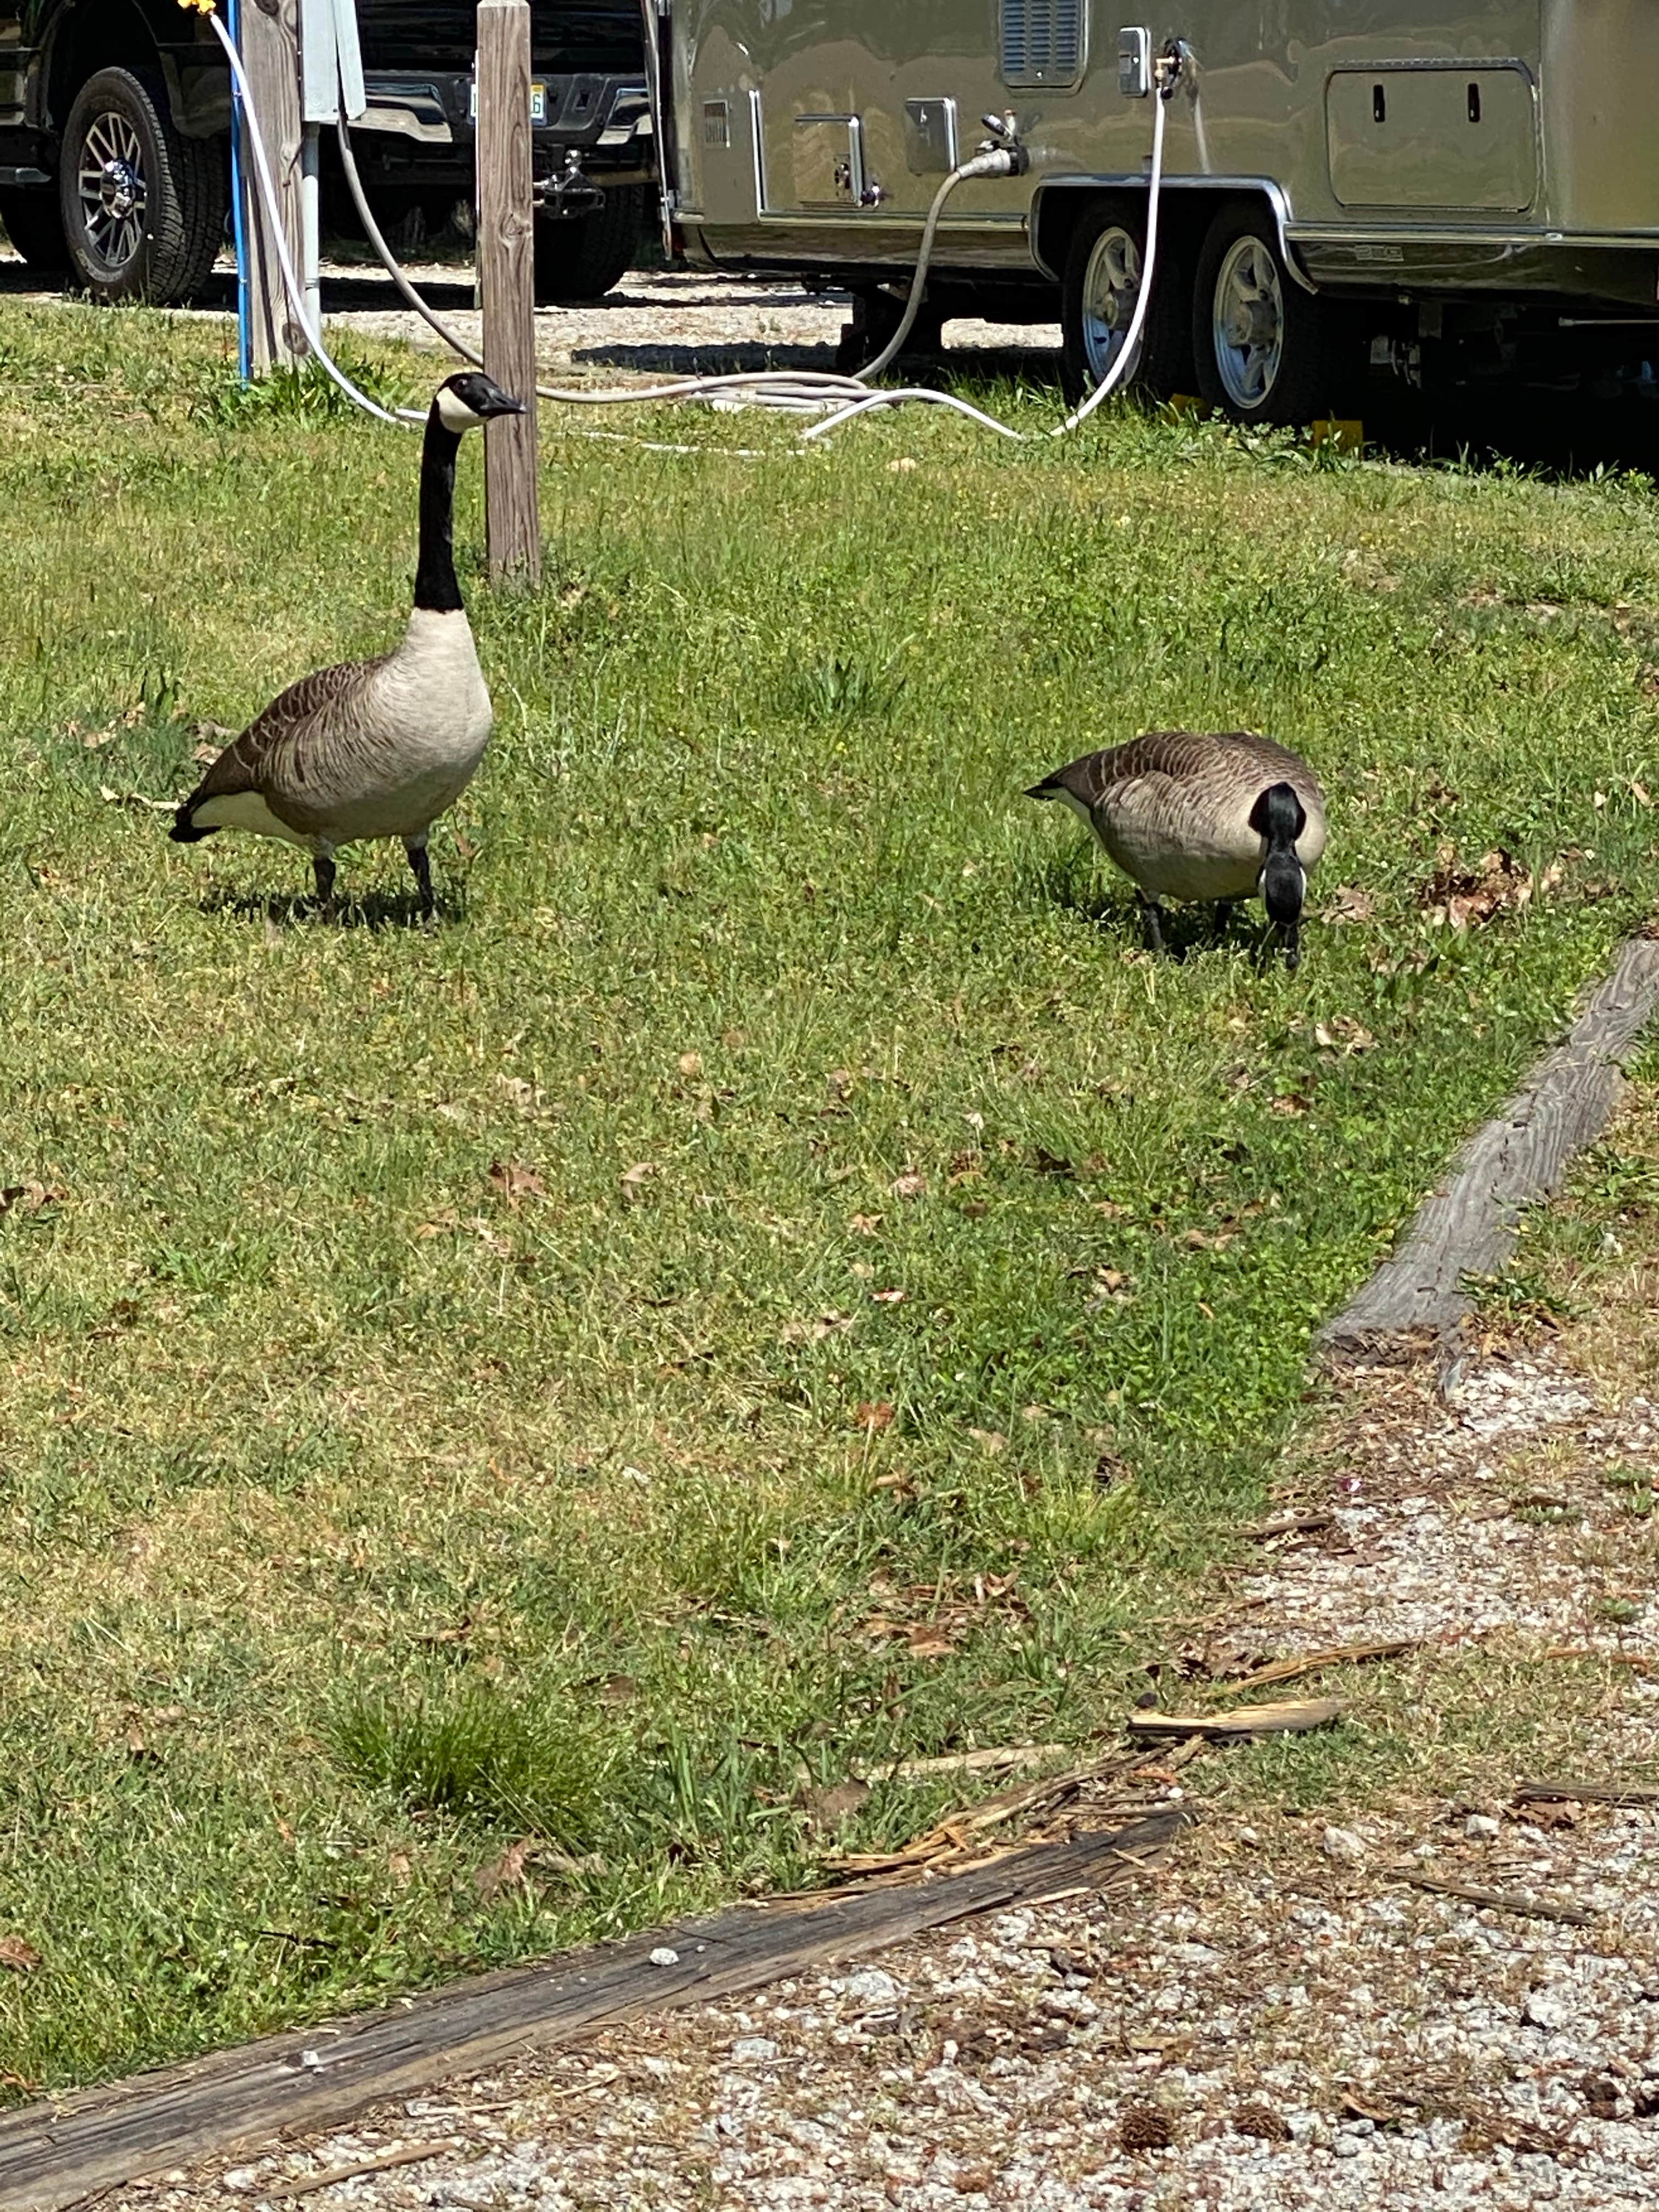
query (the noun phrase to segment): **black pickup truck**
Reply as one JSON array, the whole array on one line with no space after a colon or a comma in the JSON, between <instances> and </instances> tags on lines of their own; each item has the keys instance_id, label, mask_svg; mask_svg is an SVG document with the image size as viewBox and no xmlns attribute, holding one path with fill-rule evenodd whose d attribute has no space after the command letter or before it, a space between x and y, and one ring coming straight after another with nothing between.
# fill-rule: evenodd
<instances>
[{"instance_id":1,"label":"black pickup truck","mask_svg":"<svg viewBox=\"0 0 1659 2212\"><path fill-rule=\"evenodd\" d=\"M173 0L0 0L0 220L16 250L41 270L65 270L98 299L181 304L199 294L224 238L228 201L229 77L210 26ZM537 229L537 295L544 302L598 298L629 266L650 217L654 165L639 0L533 0L532 148L541 194ZM477 9L464 0L359 0L357 10L369 108L352 132L359 167L380 219L395 227L418 212L433 230L473 194L474 125L471 106ZM324 131L325 210L342 206L331 131Z\"/></svg>"}]
</instances>

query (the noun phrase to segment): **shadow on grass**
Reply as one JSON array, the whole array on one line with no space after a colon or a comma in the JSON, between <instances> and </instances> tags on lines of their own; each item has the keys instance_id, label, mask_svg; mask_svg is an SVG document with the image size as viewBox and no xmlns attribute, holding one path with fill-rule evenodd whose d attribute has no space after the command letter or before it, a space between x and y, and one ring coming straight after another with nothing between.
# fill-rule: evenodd
<instances>
[{"instance_id":1,"label":"shadow on grass","mask_svg":"<svg viewBox=\"0 0 1659 2212\"><path fill-rule=\"evenodd\" d=\"M250 893L216 890L204 894L198 904L204 915L228 917L250 923L262 922L279 929L305 926L374 932L422 928L423 921L418 898L413 891L392 893L371 891L357 897L340 896L332 915L326 914L313 892ZM464 896L439 896L434 927L462 922L467 912Z\"/></svg>"}]
</instances>

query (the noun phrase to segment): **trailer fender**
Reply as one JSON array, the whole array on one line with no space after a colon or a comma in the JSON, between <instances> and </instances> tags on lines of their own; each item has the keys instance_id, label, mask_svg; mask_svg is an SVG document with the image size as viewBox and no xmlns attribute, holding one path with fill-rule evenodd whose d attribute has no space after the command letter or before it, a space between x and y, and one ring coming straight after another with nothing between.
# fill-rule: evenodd
<instances>
[{"instance_id":1,"label":"trailer fender","mask_svg":"<svg viewBox=\"0 0 1659 2212\"><path fill-rule=\"evenodd\" d=\"M1161 223L1170 225L1183 242L1195 246L1218 211L1215 197L1218 193L1239 203L1264 203L1273 217L1281 260L1298 285L1311 295L1318 289L1304 271L1286 232L1291 213L1282 188L1273 179L1243 177L1164 176ZM1114 174L1061 174L1040 178L1034 190L1030 222L1032 255L1041 270L1055 283L1060 282L1073 228L1091 198L1146 192L1149 182L1144 171Z\"/></svg>"}]
</instances>

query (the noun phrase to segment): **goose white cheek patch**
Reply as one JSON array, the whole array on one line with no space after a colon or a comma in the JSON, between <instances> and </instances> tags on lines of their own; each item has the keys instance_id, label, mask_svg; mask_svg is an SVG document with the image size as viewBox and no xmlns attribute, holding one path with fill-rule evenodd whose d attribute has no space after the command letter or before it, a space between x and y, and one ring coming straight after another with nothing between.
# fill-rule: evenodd
<instances>
[{"instance_id":1,"label":"goose white cheek patch","mask_svg":"<svg viewBox=\"0 0 1659 2212\"><path fill-rule=\"evenodd\" d=\"M453 434L459 434L480 425L482 418L455 393L447 387L441 390L436 398L439 417L444 427Z\"/></svg>"}]
</instances>

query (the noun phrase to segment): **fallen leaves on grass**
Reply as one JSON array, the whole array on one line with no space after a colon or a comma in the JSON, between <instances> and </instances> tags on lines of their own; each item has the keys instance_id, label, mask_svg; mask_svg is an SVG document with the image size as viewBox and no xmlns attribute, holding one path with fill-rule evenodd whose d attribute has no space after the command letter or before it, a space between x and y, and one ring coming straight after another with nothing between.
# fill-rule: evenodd
<instances>
[{"instance_id":1,"label":"fallen leaves on grass","mask_svg":"<svg viewBox=\"0 0 1659 2212\"><path fill-rule=\"evenodd\" d=\"M856 1212L849 1218L848 1229L851 1233L867 1237L875 1236L879 1231L884 1218L879 1214Z\"/></svg>"},{"instance_id":2,"label":"fallen leaves on grass","mask_svg":"<svg viewBox=\"0 0 1659 2212\"><path fill-rule=\"evenodd\" d=\"M834 1833L862 1808L871 1794L869 1784L853 1777L838 1784L812 1786L802 1790L799 1800L810 1829L817 1833Z\"/></svg>"},{"instance_id":3,"label":"fallen leaves on grass","mask_svg":"<svg viewBox=\"0 0 1659 2212\"><path fill-rule=\"evenodd\" d=\"M1315 1036L1321 1048L1348 1056L1358 1055L1374 1048L1376 1041L1372 1033L1351 1017L1335 1016L1329 1024L1316 1024Z\"/></svg>"},{"instance_id":4,"label":"fallen leaves on grass","mask_svg":"<svg viewBox=\"0 0 1659 2212\"><path fill-rule=\"evenodd\" d=\"M913 1167L907 1167L893 1182L890 1188L894 1196L907 1200L917 1198L925 1193L928 1186L926 1174Z\"/></svg>"},{"instance_id":5,"label":"fallen leaves on grass","mask_svg":"<svg viewBox=\"0 0 1659 2212\"><path fill-rule=\"evenodd\" d=\"M1480 927L1504 912L1516 912L1559 884L1564 872L1559 861L1534 872L1503 848L1490 849L1473 867L1458 865L1453 847L1440 847L1435 872L1419 894L1419 902L1431 927L1449 927L1458 933Z\"/></svg>"},{"instance_id":6,"label":"fallen leaves on grass","mask_svg":"<svg viewBox=\"0 0 1659 2212\"><path fill-rule=\"evenodd\" d=\"M27 1216L37 1214L49 1207L63 1204L69 1195L65 1190L32 1181L0 1188L0 1216L13 1212Z\"/></svg>"},{"instance_id":7,"label":"fallen leaves on grass","mask_svg":"<svg viewBox=\"0 0 1659 2212\"><path fill-rule=\"evenodd\" d=\"M492 1163L488 1172L488 1181L510 1206L516 1208L526 1196L545 1197L545 1182L538 1172L520 1164L496 1160Z\"/></svg>"},{"instance_id":8,"label":"fallen leaves on grass","mask_svg":"<svg viewBox=\"0 0 1659 2212\"><path fill-rule=\"evenodd\" d=\"M890 1401L861 1401L855 1409L854 1419L856 1425L869 1434L874 1434L890 1426L894 1419L894 1407Z\"/></svg>"},{"instance_id":9,"label":"fallen leaves on grass","mask_svg":"<svg viewBox=\"0 0 1659 2212\"><path fill-rule=\"evenodd\" d=\"M817 1344L853 1326L854 1318L852 1315L833 1310L809 1320L800 1320L787 1323L781 1333L781 1341L787 1345Z\"/></svg>"},{"instance_id":10,"label":"fallen leaves on grass","mask_svg":"<svg viewBox=\"0 0 1659 2212\"><path fill-rule=\"evenodd\" d=\"M528 1887L526 1865L535 1847L533 1838L523 1838L507 1847L499 1856L475 1870L473 1882L483 1901L491 1902L505 1890Z\"/></svg>"},{"instance_id":11,"label":"fallen leaves on grass","mask_svg":"<svg viewBox=\"0 0 1659 2212\"><path fill-rule=\"evenodd\" d=\"M636 1163L625 1170L619 1181L623 1199L632 1201L641 1198L646 1186L659 1175L658 1164L649 1161Z\"/></svg>"},{"instance_id":12,"label":"fallen leaves on grass","mask_svg":"<svg viewBox=\"0 0 1659 2212\"><path fill-rule=\"evenodd\" d=\"M0 1935L0 1968L20 1973L33 1972L43 1964L42 1954L27 1940L16 1934Z\"/></svg>"},{"instance_id":13,"label":"fallen leaves on grass","mask_svg":"<svg viewBox=\"0 0 1659 2212\"><path fill-rule=\"evenodd\" d=\"M1329 924L1363 924L1374 919L1375 903L1370 894L1356 886L1339 886L1330 900L1321 911L1321 920Z\"/></svg>"}]
</instances>

